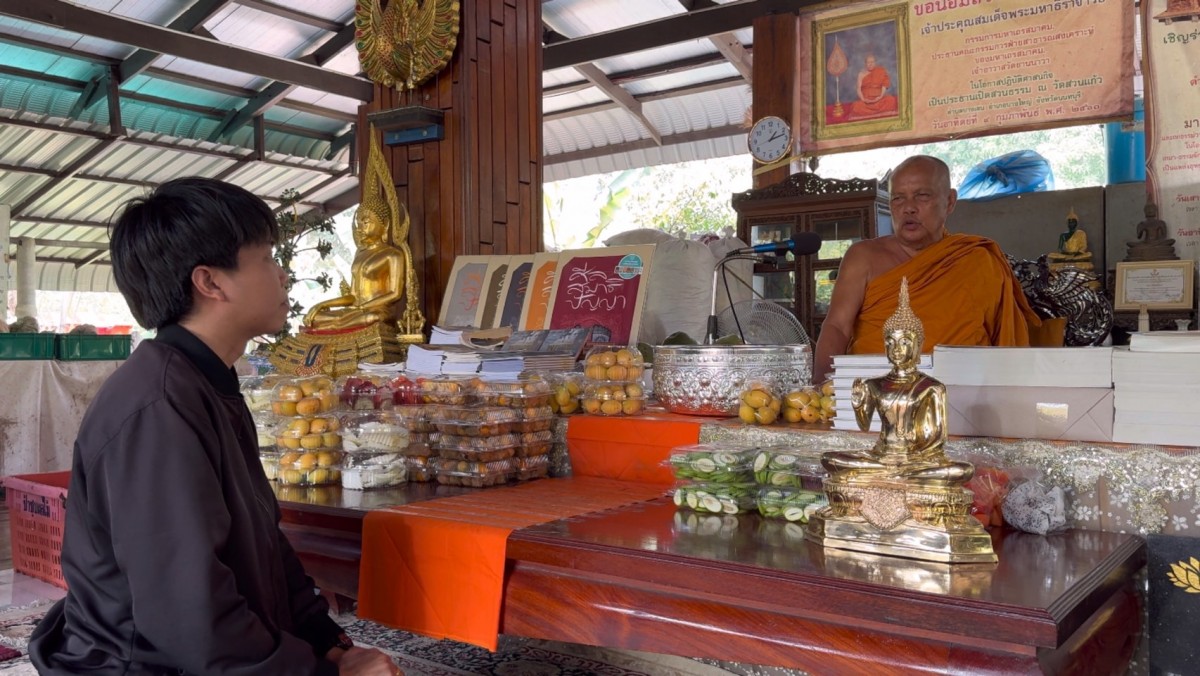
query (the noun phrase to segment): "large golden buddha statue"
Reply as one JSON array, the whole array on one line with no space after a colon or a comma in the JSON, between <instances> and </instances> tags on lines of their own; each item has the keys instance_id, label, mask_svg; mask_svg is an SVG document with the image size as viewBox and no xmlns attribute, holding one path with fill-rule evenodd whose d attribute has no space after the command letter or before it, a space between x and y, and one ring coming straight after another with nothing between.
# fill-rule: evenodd
<instances>
[{"instance_id":1,"label":"large golden buddha statue","mask_svg":"<svg viewBox=\"0 0 1200 676\"><path fill-rule=\"evenodd\" d=\"M362 178L363 197L354 217L353 233L356 249L350 272L351 281L342 283L339 296L319 302L306 313L300 333L276 346L270 359L280 371L288 373L323 373L334 376L355 371L360 362L391 362L404 360L408 344L425 342L422 333L425 319L418 306L416 277L407 238L410 226L409 215L398 198L379 142L372 128L366 170ZM397 317L398 304L406 298L404 309Z\"/></svg>"},{"instance_id":2,"label":"large golden buddha statue","mask_svg":"<svg viewBox=\"0 0 1200 676\"><path fill-rule=\"evenodd\" d=\"M829 547L943 562L995 562L990 537L970 512L973 494L962 486L973 476L972 464L947 459L943 445L948 436L945 385L917 370L924 337L923 326L910 307L906 279L901 284L898 310L883 324L885 351L893 369L883 377L855 380L850 398L860 429L867 429L876 414L882 423L878 440L870 450L861 452L826 452L821 461L830 474L823 485L830 503L810 520L807 537Z\"/></svg>"}]
</instances>

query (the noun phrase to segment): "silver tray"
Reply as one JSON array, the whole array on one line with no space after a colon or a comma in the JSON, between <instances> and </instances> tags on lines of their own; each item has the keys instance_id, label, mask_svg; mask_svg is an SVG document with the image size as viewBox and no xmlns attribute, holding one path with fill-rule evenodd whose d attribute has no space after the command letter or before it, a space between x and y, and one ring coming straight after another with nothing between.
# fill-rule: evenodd
<instances>
[{"instance_id":1,"label":"silver tray","mask_svg":"<svg viewBox=\"0 0 1200 676\"><path fill-rule=\"evenodd\" d=\"M655 346L654 351L653 388L655 396L670 411L684 414L718 416L737 416L740 397L748 383L759 382L771 387L781 396L790 391L808 386L811 379L811 355L808 345L766 346Z\"/></svg>"}]
</instances>

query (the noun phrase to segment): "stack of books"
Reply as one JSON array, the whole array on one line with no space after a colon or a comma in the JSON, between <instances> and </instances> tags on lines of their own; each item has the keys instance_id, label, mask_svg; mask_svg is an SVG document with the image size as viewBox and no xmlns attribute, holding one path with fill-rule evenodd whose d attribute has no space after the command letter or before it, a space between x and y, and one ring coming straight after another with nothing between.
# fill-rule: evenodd
<instances>
[{"instance_id":1,"label":"stack of books","mask_svg":"<svg viewBox=\"0 0 1200 676\"><path fill-rule=\"evenodd\" d=\"M1114 409L1113 440L1117 442L1193 446L1200 446L1200 387L1200 383L1195 374L1200 372L1200 331L1154 332L1134 334L1128 348L1114 348L1112 365L1115 394Z\"/></svg>"},{"instance_id":2,"label":"stack of books","mask_svg":"<svg viewBox=\"0 0 1200 676\"><path fill-rule=\"evenodd\" d=\"M833 428L839 430L860 431L851 403L851 391L854 381L859 378L872 378L886 375L891 369L891 365L884 354L860 354L856 355L839 355L833 357L834 369L832 380L834 386L835 410L833 421ZM932 367L932 355L923 354L918 369L928 372ZM881 431L881 424L877 414L871 419L869 431L876 432Z\"/></svg>"},{"instance_id":3,"label":"stack of books","mask_svg":"<svg viewBox=\"0 0 1200 676\"><path fill-rule=\"evenodd\" d=\"M490 348L464 344L457 339L468 335L457 336L453 331L441 330L437 335L442 344L413 345L409 347L406 370L423 374L479 374L491 376L514 377L525 373L572 370L591 332L591 327L569 329L513 332L503 343Z\"/></svg>"}]
</instances>

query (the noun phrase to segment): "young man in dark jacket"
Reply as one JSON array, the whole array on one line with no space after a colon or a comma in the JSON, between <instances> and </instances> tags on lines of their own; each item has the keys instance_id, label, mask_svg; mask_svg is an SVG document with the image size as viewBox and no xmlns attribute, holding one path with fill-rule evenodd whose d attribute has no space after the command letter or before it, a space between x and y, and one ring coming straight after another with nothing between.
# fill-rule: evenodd
<instances>
[{"instance_id":1,"label":"young man in dark jacket","mask_svg":"<svg viewBox=\"0 0 1200 676\"><path fill-rule=\"evenodd\" d=\"M255 429L231 367L253 337L278 331L288 318L284 273L271 255L278 233L273 214L264 202L242 188L211 179L189 178L171 181L126 206L113 227L110 246L115 280L139 324L159 330L156 339L144 342L101 388L83 419L74 450L61 561L69 592L44 617L30 641L30 656L40 674L340 674L388 675L401 673L383 652L351 647L278 527L281 513L258 460Z\"/></svg>"}]
</instances>

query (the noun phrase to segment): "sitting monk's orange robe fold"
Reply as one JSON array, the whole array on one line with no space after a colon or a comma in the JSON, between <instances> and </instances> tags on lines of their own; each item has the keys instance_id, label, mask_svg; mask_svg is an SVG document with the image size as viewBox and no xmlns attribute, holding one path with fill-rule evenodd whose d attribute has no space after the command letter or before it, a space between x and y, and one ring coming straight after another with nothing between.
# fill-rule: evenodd
<instances>
[{"instance_id":1,"label":"sitting monk's orange robe fold","mask_svg":"<svg viewBox=\"0 0 1200 676\"><path fill-rule=\"evenodd\" d=\"M953 234L919 252L914 258L869 282L848 350L850 354L883 353L883 324L897 309L901 280L907 277L911 307L923 323L925 339L922 351L930 353L935 345L957 345L1028 346L1030 342L1029 326L1040 326L1040 321L1030 306L1005 256L993 240L973 235Z\"/></svg>"}]
</instances>

